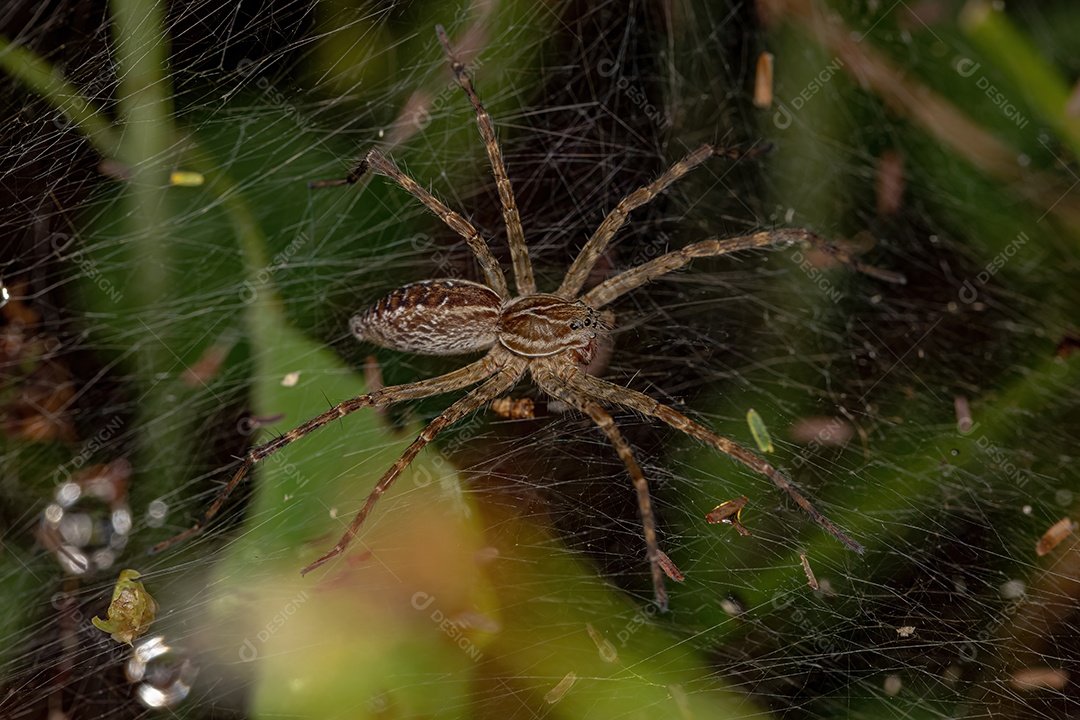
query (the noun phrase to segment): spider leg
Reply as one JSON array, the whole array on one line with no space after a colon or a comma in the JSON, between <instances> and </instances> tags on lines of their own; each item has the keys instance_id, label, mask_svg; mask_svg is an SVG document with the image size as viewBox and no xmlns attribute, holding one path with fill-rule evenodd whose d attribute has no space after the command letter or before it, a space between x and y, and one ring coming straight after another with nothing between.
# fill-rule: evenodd
<instances>
[{"instance_id":1,"label":"spider leg","mask_svg":"<svg viewBox=\"0 0 1080 720\"><path fill-rule=\"evenodd\" d=\"M695 258L717 256L750 248L804 242L809 242L859 271L887 282L903 284L905 280L903 275L864 264L812 232L802 229L777 229L734 238L705 240L666 254L617 275L596 286L582 297L583 301L595 308L600 308L626 293L650 281L682 267Z\"/></svg>"},{"instance_id":2,"label":"spider leg","mask_svg":"<svg viewBox=\"0 0 1080 720\"><path fill-rule=\"evenodd\" d=\"M149 554L156 554L199 533L217 514L254 464L327 424L368 406L383 406L402 401L418 399L453 391L476 383L496 373L501 367L501 357L494 352L462 368L437 377L406 384L388 387L344 401L318 416L266 443L251 449L244 458L243 462L206 512L192 527L152 547Z\"/></svg>"},{"instance_id":3,"label":"spider leg","mask_svg":"<svg viewBox=\"0 0 1080 720\"><path fill-rule=\"evenodd\" d=\"M664 573L660 564L655 520L647 481L635 457L629 444L614 423L612 416L596 403L581 397L573 390L565 387L554 375L542 375L535 378L539 387L546 392L562 400L588 415L604 433L615 448L626 468L636 490L649 563L651 568L656 604L663 611L668 610L668 599L664 584Z\"/></svg>"},{"instance_id":4,"label":"spider leg","mask_svg":"<svg viewBox=\"0 0 1080 720\"><path fill-rule=\"evenodd\" d=\"M416 198L426 207L466 240L485 276L486 284L502 298L509 299L508 287L502 270L487 242L470 222L448 207L401 170L377 149L373 149L364 155L345 179L311 182L308 187L317 188L356 184L370 170L388 177Z\"/></svg>"},{"instance_id":5,"label":"spider leg","mask_svg":"<svg viewBox=\"0 0 1080 720\"><path fill-rule=\"evenodd\" d=\"M446 32L440 24L435 29L441 44L448 58L455 77L474 107L478 127L489 157L499 194L512 259L513 269L519 295L536 293L536 286L515 198L506 170L491 118L483 106L466 71L465 65L459 60Z\"/></svg>"},{"instance_id":6,"label":"spider leg","mask_svg":"<svg viewBox=\"0 0 1080 720\"><path fill-rule=\"evenodd\" d=\"M428 424L420 434L377 483L356 515L334 548L301 570L301 575L307 574L345 551L354 538L377 501L393 484L402 471L408 466L419 452L436 437L441 430L475 411L501 394L514 385L524 372L525 363L520 361L502 368L484 383L456 402Z\"/></svg>"},{"instance_id":7,"label":"spider leg","mask_svg":"<svg viewBox=\"0 0 1080 720\"><path fill-rule=\"evenodd\" d=\"M567 378L568 385L585 398L610 404L621 405L658 419L680 431L712 446L758 473L767 477L778 487L788 493L803 510L820 525L849 548L860 554L864 552L863 546L854 540L816 509L788 478L759 456L728 439L715 433L673 409L639 392L592 377L580 371Z\"/></svg>"},{"instance_id":8,"label":"spider leg","mask_svg":"<svg viewBox=\"0 0 1080 720\"><path fill-rule=\"evenodd\" d=\"M582 249L568 271L557 294L566 297L574 297L578 295L599 258L605 251L613 237L626 221L629 212L649 202L665 189L699 164L716 155L727 157L734 160L758 156L771 150L771 146L767 145L746 151L709 145L703 145L673 165L662 175L650 184L631 193L620 201L616 207L610 211Z\"/></svg>"}]
</instances>

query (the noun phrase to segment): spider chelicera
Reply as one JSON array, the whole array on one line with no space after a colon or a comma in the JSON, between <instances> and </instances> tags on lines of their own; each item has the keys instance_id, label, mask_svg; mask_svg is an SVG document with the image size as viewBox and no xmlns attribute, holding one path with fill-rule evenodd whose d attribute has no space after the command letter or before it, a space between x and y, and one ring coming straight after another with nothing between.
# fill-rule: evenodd
<instances>
[{"instance_id":1,"label":"spider chelicera","mask_svg":"<svg viewBox=\"0 0 1080 720\"><path fill-rule=\"evenodd\" d=\"M768 147L745 152L705 144L677 162L657 179L622 199L587 241L554 293L538 293L519 215L494 128L442 26L435 27L456 79L473 105L499 193L518 295L511 294L505 277L486 240L471 223L439 201L375 148L367 152L345 179L310 183L313 188L356 184L370 171L386 176L406 190L466 240L480 266L487 284L455 279L437 279L410 284L393 291L350 322L356 338L390 349L429 355L456 355L485 352L483 357L459 369L434 378L383 388L344 402L275 439L251 449L226 487L194 527L154 547L155 552L199 532L217 513L252 465L317 429L362 408L419 399L479 385L431 421L378 482L335 547L302 570L303 575L345 552L374 506L416 455L444 429L505 394L527 373L542 391L590 417L611 442L626 468L636 490L657 605L667 608L662 555L658 543L647 481L633 453L605 406L623 407L657 419L717 449L773 481L822 527L859 554L864 548L817 510L786 477L759 456L644 394L592 376L585 371L596 351L598 340L611 331L609 314L601 310L623 295L700 257L713 257L745 249L809 241L857 269L888 281L903 282L900 276L861 263L805 229L780 229L724 239L706 239L669 253L614 276L582 294L586 280L631 211L647 203L697 165L716 155L736 160L764 153Z\"/></svg>"}]
</instances>

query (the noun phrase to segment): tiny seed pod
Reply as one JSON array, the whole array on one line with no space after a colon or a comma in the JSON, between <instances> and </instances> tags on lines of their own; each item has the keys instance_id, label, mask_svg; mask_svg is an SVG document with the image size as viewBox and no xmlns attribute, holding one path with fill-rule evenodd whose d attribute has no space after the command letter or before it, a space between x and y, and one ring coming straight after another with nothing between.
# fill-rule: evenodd
<instances>
[{"instance_id":1,"label":"tiny seed pod","mask_svg":"<svg viewBox=\"0 0 1080 720\"><path fill-rule=\"evenodd\" d=\"M747 413L747 421L757 446L761 451L771 453L776 451L767 428L763 420L756 410L750 409Z\"/></svg>"}]
</instances>

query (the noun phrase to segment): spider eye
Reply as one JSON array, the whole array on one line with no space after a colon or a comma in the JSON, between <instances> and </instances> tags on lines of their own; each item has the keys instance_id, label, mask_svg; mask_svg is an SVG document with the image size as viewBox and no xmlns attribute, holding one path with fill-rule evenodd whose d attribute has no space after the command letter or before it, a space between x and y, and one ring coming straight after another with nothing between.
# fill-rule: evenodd
<instances>
[{"instance_id":1,"label":"spider eye","mask_svg":"<svg viewBox=\"0 0 1080 720\"><path fill-rule=\"evenodd\" d=\"M576 330L580 328L582 326L576 321L571 321L570 326L571 330Z\"/></svg>"},{"instance_id":2,"label":"spider eye","mask_svg":"<svg viewBox=\"0 0 1080 720\"><path fill-rule=\"evenodd\" d=\"M591 324L591 319L585 319L584 322L584 326L589 327Z\"/></svg>"}]
</instances>

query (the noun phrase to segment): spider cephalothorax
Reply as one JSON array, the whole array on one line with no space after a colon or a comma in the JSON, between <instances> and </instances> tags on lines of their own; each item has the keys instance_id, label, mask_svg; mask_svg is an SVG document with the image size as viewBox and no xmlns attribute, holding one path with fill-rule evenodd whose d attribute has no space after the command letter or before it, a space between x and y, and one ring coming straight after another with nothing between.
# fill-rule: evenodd
<instances>
[{"instance_id":1,"label":"spider cephalothorax","mask_svg":"<svg viewBox=\"0 0 1080 720\"><path fill-rule=\"evenodd\" d=\"M516 355L528 358L548 357L572 350L585 351L594 346L598 336L608 330L600 312L579 300L569 300L553 294L531 294L510 301L504 308L498 323L498 339L501 344Z\"/></svg>"},{"instance_id":2,"label":"spider cephalothorax","mask_svg":"<svg viewBox=\"0 0 1080 720\"><path fill-rule=\"evenodd\" d=\"M157 551L199 531L216 513L253 464L311 432L356 410L476 387L432 420L376 485L335 547L300 572L309 572L344 552L375 504L410 462L441 430L502 396L527 373L542 391L590 417L616 448L636 490L656 599L661 608L667 607L663 565L646 479L631 450L605 406L625 408L656 419L715 448L771 480L790 495L805 512L847 546L861 553L863 548L818 511L784 475L754 453L642 393L594 377L585 370L600 338L610 330L610 313L603 309L617 298L700 257L712 257L746 249L799 242L811 242L859 270L888 281L903 282L902 276L861 264L805 229L782 229L723 239L704 239L620 273L582 294L587 279L632 210L645 204L693 168L715 155L736 159L762 154L766 148L743 152L706 144L687 155L654 181L620 200L585 244L555 293L538 293L518 212L491 121L477 96L442 27L435 28L457 79L472 103L499 190L518 295L512 297L502 269L479 231L404 173L378 150L370 150L344 180L313 182L313 188L357 183L371 171L387 176L420 201L467 241L484 275L485 284L448 278L410 284L393 291L352 319L351 328L358 339L400 351L437 355L457 355L484 352L484 356L457 370L433 378L377 390L345 401L282 436L251 450L222 493L193 528L155 547Z\"/></svg>"}]
</instances>

